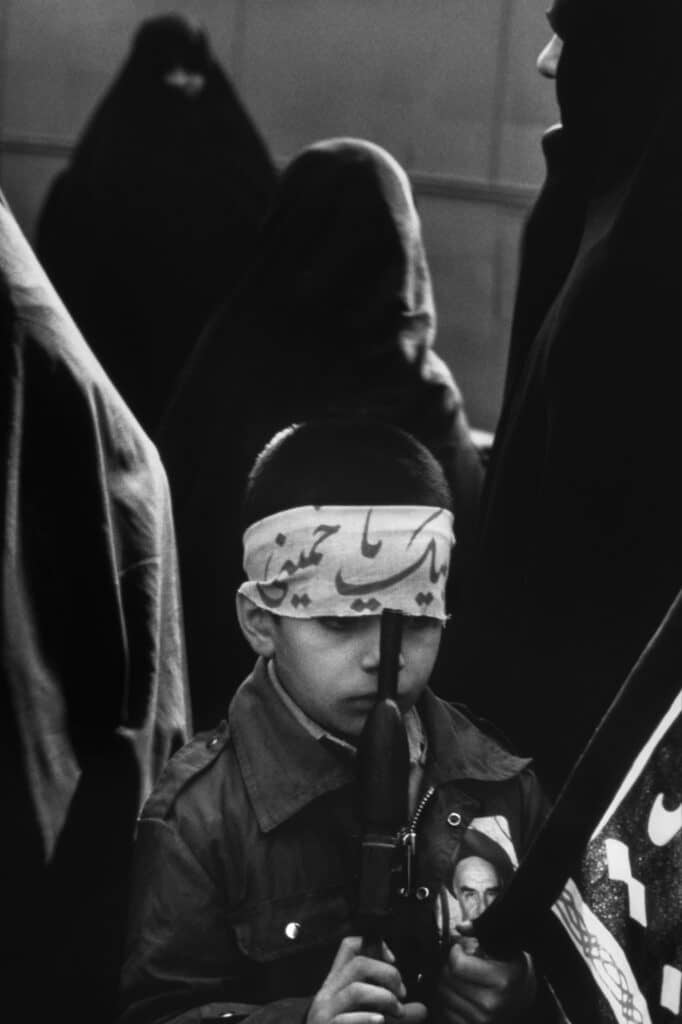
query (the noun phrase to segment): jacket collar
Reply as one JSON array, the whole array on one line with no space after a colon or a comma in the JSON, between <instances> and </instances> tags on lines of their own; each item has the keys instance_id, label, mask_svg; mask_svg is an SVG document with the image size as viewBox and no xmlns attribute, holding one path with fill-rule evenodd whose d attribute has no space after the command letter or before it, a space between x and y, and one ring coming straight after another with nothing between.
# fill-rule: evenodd
<instances>
[{"instance_id":1,"label":"jacket collar","mask_svg":"<svg viewBox=\"0 0 682 1024\"><path fill-rule=\"evenodd\" d=\"M530 764L530 759L513 755L477 726L453 705L438 698L430 689L426 689L418 704L429 742L429 756L427 760L427 771L429 779L435 785L461 780L471 780L487 782L500 782L514 777Z\"/></svg>"},{"instance_id":2,"label":"jacket collar","mask_svg":"<svg viewBox=\"0 0 682 1024\"><path fill-rule=\"evenodd\" d=\"M271 831L318 797L352 783L354 779L354 763L315 738L298 722L272 688L264 661L259 659L252 673L235 694L229 710L230 730L243 778L260 827L265 832ZM427 770L433 784L462 779L497 781L513 777L529 762L512 756L479 730L463 715L427 690L418 704L430 743Z\"/></svg>"}]
</instances>

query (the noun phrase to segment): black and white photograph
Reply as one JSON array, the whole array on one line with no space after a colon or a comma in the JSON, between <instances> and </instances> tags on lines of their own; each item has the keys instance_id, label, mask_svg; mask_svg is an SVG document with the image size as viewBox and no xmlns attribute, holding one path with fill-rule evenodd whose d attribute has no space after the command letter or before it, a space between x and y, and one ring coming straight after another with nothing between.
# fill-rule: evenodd
<instances>
[{"instance_id":1,"label":"black and white photograph","mask_svg":"<svg viewBox=\"0 0 682 1024\"><path fill-rule=\"evenodd\" d=\"M682 1020L682 35L680 0L0 0L0 688L4 792L3 1015L22 1024L670 1024Z\"/></svg>"}]
</instances>

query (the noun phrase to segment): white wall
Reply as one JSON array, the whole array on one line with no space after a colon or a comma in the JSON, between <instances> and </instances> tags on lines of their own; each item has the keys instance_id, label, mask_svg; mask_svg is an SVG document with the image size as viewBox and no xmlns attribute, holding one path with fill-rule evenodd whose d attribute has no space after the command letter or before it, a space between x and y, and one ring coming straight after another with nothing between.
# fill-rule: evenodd
<instances>
[{"instance_id":1,"label":"white wall","mask_svg":"<svg viewBox=\"0 0 682 1024\"><path fill-rule=\"evenodd\" d=\"M543 0L174 0L4 0L0 12L0 183L29 237L48 184L65 160L87 117L127 54L132 34L143 17L172 9L194 14L206 25L214 50L230 74L277 159L283 161L315 139L343 134L368 137L388 148L411 173L422 214L441 324L438 346L456 374L476 426L493 428L498 411L516 273L519 230L526 210L543 176L539 142L542 130L556 118L553 91L535 72L535 57L547 34Z\"/></svg>"}]
</instances>

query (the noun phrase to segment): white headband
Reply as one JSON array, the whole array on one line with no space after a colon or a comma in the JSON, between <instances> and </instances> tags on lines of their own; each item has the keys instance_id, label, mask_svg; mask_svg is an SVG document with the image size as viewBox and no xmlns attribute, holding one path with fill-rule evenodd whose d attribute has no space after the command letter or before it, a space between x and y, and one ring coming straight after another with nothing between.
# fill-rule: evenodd
<instances>
[{"instance_id":1,"label":"white headband","mask_svg":"<svg viewBox=\"0 0 682 1024\"><path fill-rule=\"evenodd\" d=\"M448 510L424 506L305 506L277 513L251 525L244 534L244 569L249 579L238 590L258 606L280 615L302 618L328 616L339 617L378 614L385 606L409 614L446 620L445 591L451 548L454 542L452 514Z\"/></svg>"}]
</instances>

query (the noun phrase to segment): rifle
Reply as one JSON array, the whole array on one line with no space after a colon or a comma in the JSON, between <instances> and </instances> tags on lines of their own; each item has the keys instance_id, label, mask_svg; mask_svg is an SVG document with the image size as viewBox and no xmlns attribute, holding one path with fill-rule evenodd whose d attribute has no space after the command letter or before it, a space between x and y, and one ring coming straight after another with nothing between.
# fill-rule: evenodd
<instances>
[{"instance_id":1,"label":"rifle","mask_svg":"<svg viewBox=\"0 0 682 1024\"><path fill-rule=\"evenodd\" d=\"M402 614L386 608L382 613L380 627L380 657L376 702L369 714L359 740L357 756L357 771L362 839L360 877L357 911L357 925L364 940L363 952L378 959L383 958L381 949L391 905L393 873L398 861L399 834L407 819L408 807L409 753L407 737L401 713L396 701L402 633Z\"/></svg>"},{"instance_id":2,"label":"rifle","mask_svg":"<svg viewBox=\"0 0 682 1024\"><path fill-rule=\"evenodd\" d=\"M400 839L399 834L408 817L409 750L405 726L396 700L402 635L402 613L387 609L382 612L380 628L380 653L376 701L368 716L359 739L357 754L357 773L362 831L362 849L359 894L356 919L357 931L363 938L363 954L382 960L382 942L391 907L393 870L398 863ZM217 1024L226 1019L238 1023L257 1006L227 1012L207 1019L207 1024Z\"/></svg>"}]
</instances>

